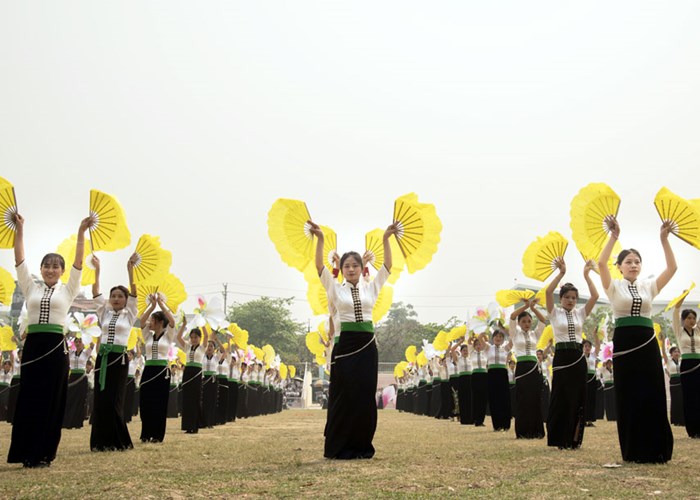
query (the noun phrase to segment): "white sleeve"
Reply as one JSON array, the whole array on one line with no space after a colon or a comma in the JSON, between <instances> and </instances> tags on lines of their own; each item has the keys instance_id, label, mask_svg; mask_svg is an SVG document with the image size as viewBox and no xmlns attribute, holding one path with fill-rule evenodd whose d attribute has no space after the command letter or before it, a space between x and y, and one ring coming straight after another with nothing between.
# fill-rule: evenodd
<instances>
[{"instance_id":1,"label":"white sleeve","mask_svg":"<svg viewBox=\"0 0 700 500\"><path fill-rule=\"evenodd\" d=\"M82 270L75 268L73 265L70 270L69 281L65 284L72 299L76 298L80 291Z\"/></svg>"},{"instance_id":2,"label":"white sleeve","mask_svg":"<svg viewBox=\"0 0 700 500\"><path fill-rule=\"evenodd\" d=\"M34 284L34 283L29 272L28 266L25 259L22 263L17 266L16 267L17 278L20 289L25 297L25 299L30 295L30 291Z\"/></svg>"}]
</instances>

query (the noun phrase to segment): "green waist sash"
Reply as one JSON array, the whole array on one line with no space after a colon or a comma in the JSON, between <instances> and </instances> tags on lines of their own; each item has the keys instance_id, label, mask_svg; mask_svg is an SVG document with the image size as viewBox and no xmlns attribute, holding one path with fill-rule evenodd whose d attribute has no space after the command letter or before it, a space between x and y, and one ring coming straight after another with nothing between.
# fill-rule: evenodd
<instances>
[{"instance_id":1,"label":"green waist sash","mask_svg":"<svg viewBox=\"0 0 700 500\"><path fill-rule=\"evenodd\" d=\"M700 353L684 353L681 355L681 359L700 359Z\"/></svg>"},{"instance_id":2,"label":"green waist sash","mask_svg":"<svg viewBox=\"0 0 700 500\"><path fill-rule=\"evenodd\" d=\"M69 373L70 375L77 374L81 374L81 375L85 373L85 369L71 369Z\"/></svg>"},{"instance_id":3,"label":"green waist sash","mask_svg":"<svg viewBox=\"0 0 700 500\"><path fill-rule=\"evenodd\" d=\"M653 328L653 322L650 318L639 316L630 316L628 317L623 317L615 319L615 327L641 326Z\"/></svg>"},{"instance_id":4,"label":"green waist sash","mask_svg":"<svg viewBox=\"0 0 700 500\"><path fill-rule=\"evenodd\" d=\"M525 355L523 356L517 356L517 362L525 362L529 361L533 362L537 362L537 357L532 355Z\"/></svg>"},{"instance_id":5,"label":"green waist sash","mask_svg":"<svg viewBox=\"0 0 700 500\"><path fill-rule=\"evenodd\" d=\"M462 371L464 372L459 372L459 376L466 375L471 375L472 373L472 371Z\"/></svg>"},{"instance_id":6,"label":"green waist sash","mask_svg":"<svg viewBox=\"0 0 700 500\"><path fill-rule=\"evenodd\" d=\"M614 385L614 381L605 381L604 384L606 386L610 386Z\"/></svg>"},{"instance_id":7,"label":"green waist sash","mask_svg":"<svg viewBox=\"0 0 700 500\"><path fill-rule=\"evenodd\" d=\"M476 368L472 370L473 375L474 374L479 373L487 373L487 369L485 368Z\"/></svg>"},{"instance_id":8,"label":"green waist sash","mask_svg":"<svg viewBox=\"0 0 700 500\"><path fill-rule=\"evenodd\" d=\"M187 367L191 367L202 368L202 364L201 363L193 362L187 362L185 366Z\"/></svg>"},{"instance_id":9,"label":"green waist sash","mask_svg":"<svg viewBox=\"0 0 700 500\"><path fill-rule=\"evenodd\" d=\"M101 344L99 350L98 354L103 356L101 359L99 369L99 381L100 391L104 390L105 385L106 381L106 376L108 361L108 354L113 352L116 353L122 353L126 352L126 346L111 344Z\"/></svg>"},{"instance_id":10,"label":"green waist sash","mask_svg":"<svg viewBox=\"0 0 700 500\"><path fill-rule=\"evenodd\" d=\"M374 333L374 327L372 321L365 321L363 322L341 322L341 332L359 332Z\"/></svg>"},{"instance_id":11,"label":"green waist sash","mask_svg":"<svg viewBox=\"0 0 700 500\"><path fill-rule=\"evenodd\" d=\"M145 366L167 366L168 364L168 360L162 360L159 359L155 360L146 360L145 362Z\"/></svg>"},{"instance_id":12,"label":"green waist sash","mask_svg":"<svg viewBox=\"0 0 700 500\"><path fill-rule=\"evenodd\" d=\"M211 376L215 376L219 374L215 371L204 371L203 374L206 377Z\"/></svg>"},{"instance_id":13,"label":"green waist sash","mask_svg":"<svg viewBox=\"0 0 700 500\"><path fill-rule=\"evenodd\" d=\"M672 373L674 374L670 374L670 378L680 378L681 374L679 373Z\"/></svg>"},{"instance_id":14,"label":"green waist sash","mask_svg":"<svg viewBox=\"0 0 700 500\"><path fill-rule=\"evenodd\" d=\"M494 363L494 364L487 365L489 370L494 369L506 369L506 366L507 365L498 363L499 364Z\"/></svg>"},{"instance_id":15,"label":"green waist sash","mask_svg":"<svg viewBox=\"0 0 700 500\"><path fill-rule=\"evenodd\" d=\"M64 326L56 324L33 324L27 326L27 334L36 333L49 333L64 334Z\"/></svg>"}]
</instances>

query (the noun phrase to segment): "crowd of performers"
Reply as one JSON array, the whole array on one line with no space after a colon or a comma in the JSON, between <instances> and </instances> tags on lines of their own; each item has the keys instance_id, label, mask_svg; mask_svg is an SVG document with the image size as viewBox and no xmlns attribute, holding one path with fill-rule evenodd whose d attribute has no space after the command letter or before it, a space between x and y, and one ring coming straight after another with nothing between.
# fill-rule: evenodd
<instances>
[{"instance_id":1,"label":"crowd of performers","mask_svg":"<svg viewBox=\"0 0 700 500\"><path fill-rule=\"evenodd\" d=\"M84 249L84 233L94 221L89 217L80 222L75 257L67 284L60 281L66 267L63 257L53 253L45 255L40 266L42 282L34 282L23 253L24 218L15 213L16 233L14 246L18 284L26 299L27 322L22 349L3 364L0 393L3 416L13 425L8 457L8 463L21 463L26 467L47 467L55 458L63 429L81 428L88 417L91 426L90 449L94 451L126 450L134 447L126 424L139 409L141 424L141 442L163 442L167 418L182 415L182 430L190 433L243 418L281 411L283 382L277 369L265 370L261 362L246 363L214 334L203 339L199 329L193 329L185 341L186 322L175 332L175 319L159 293L149 297L147 310L138 319L133 274L135 255L127 262L129 287L114 286L105 298L100 291L100 261L92 256L96 278L92 287L101 333L96 344L84 345L80 337L73 340L74 351L69 351L65 335L68 311L79 291ZM145 343L132 351L127 350L128 339L136 320L140 322ZM174 342L186 349L187 359L184 367L169 362L168 355Z\"/></svg>"}]
</instances>

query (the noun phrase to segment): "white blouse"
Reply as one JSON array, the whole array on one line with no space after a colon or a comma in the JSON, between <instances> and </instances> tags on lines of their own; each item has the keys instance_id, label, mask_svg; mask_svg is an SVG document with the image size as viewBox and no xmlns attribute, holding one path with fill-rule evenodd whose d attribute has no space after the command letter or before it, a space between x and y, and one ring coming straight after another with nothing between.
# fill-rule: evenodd
<instances>
[{"instance_id":1,"label":"white blouse","mask_svg":"<svg viewBox=\"0 0 700 500\"><path fill-rule=\"evenodd\" d=\"M134 357L129 363L128 370L128 377L134 377L136 370L138 367L139 362L138 358Z\"/></svg>"},{"instance_id":2,"label":"white blouse","mask_svg":"<svg viewBox=\"0 0 700 500\"><path fill-rule=\"evenodd\" d=\"M384 265L382 266L373 280L368 283L361 278L356 287L346 281L340 285L325 266L320 275L321 281L326 291L329 303L333 303L337 310L335 318L342 322L357 322L372 321L372 311L382 287L389 277L389 273ZM336 331L340 332L340 325L336 325Z\"/></svg>"},{"instance_id":3,"label":"white blouse","mask_svg":"<svg viewBox=\"0 0 700 500\"><path fill-rule=\"evenodd\" d=\"M471 360L469 355L463 357L460 353L457 363L458 373L468 373L472 371Z\"/></svg>"},{"instance_id":4,"label":"white blouse","mask_svg":"<svg viewBox=\"0 0 700 500\"><path fill-rule=\"evenodd\" d=\"M233 364L231 370L231 376L232 380L237 381L241 380L240 379L240 370L237 364Z\"/></svg>"},{"instance_id":5,"label":"white blouse","mask_svg":"<svg viewBox=\"0 0 700 500\"><path fill-rule=\"evenodd\" d=\"M49 287L44 283L39 284L34 282L31 277L28 266L25 260L16 267L18 282L20 289L25 297L27 309L28 325L41 324L52 324L65 326L66 317L70 307L80 291L81 270L71 267L69 281L65 285L59 280L53 287Z\"/></svg>"},{"instance_id":6,"label":"white blouse","mask_svg":"<svg viewBox=\"0 0 700 500\"><path fill-rule=\"evenodd\" d=\"M87 348L83 348L79 354L75 351L71 352L69 357L70 361L70 370L85 370L87 362L90 358L92 349Z\"/></svg>"},{"instance_id":7,"label":"white blouse","mask_svg":"<svg viewBox=\"0 0 700 500\"><path fill-rule=\"evenodd\" d=\"M480 351L476 349L472 349L470 355L471 365L473 370L480 369L487 369L487 360L488 356L486 351Z\"/></svg>"},{"instance_id":8,"label":"white blouse","mask_svg":"<svg viewBox=\"0 0 700 500\"><path fill-rule=\"evenodd\" d=\"M504 344L497 346L493 344L486 343L488 366L495 365L501 365L505 366L507 363L507 359L509 351Z\"/></svg>"},{"instance_id":9,"label":"white blouse","mask_svg":"<svg viewBox=\"0 0 700 500\"><path fill-rule=\"evenodd\" d=\"M195 363L201 364L205 354L205 348L200 344L193 348L190 342L184 339L184 346L183 350L186 355L186 364Z\"/></svg>"},{"instance_id":10,"label":"white blouse","mask_svg":"<svg viewBox=\"0 0 700 500\"><path fill-rule=\"evenodd\" d=\"M666 364L667 371L669 375L669 376L674 375L680 375L681 371L681 360L675 361L669 356L668 358L668 362Z\"/></svg>"},{"instance_id":11,"label":"white blouse","mask_svg":"<svg viewBox=\"0 0 700 500\"><path fill-rule=\"evenodd\" d=\"M647 279L643 280L639 279L632 283L625 279L618 280L613 279L605 292L610 301L615 319L633 316L651 318L652 310L652 301L658 293L656 279Z\"/></svg>"},{"instance_id":12,"label":"white blouse","mask_svg":"<svg viewBox=\"0 0 700 500\"><path fill-rule=\"evenodd\" d=\"M555 343L568 342L575 342L582 343L582 337L583 325L586 318L585 305L567 312L563 307L555 306L549 316L550 323L553 329L554 339Z\"/></svg>"},{"instance_id":13,"label":"white blouse","mask_svg":"<svg viewBox=\"0 0 700 500\"><path fill-rule=\"evenodd\" d=\"M4 370L0 370L0 384L10 385L11 383L12 377L13 379L12 371L10 370L6 372Z\"/></svg>"},{"instance_id":14,"label":"white blouse","mask_svg":"<svg viewBox=\"0 0 700 500\"><path fill-rule=\"evenodd\" d=\"M588 373L595 372L597 365L597 358L593 351L591 351L591 352L586 359L587 363L587 369Z\"/></svg>"},{"instance_id":15,"label":"white blouse","mask_svg":"<svg viewBox=\"0 0 700 500\"><path fill-rule=\"evenodd\" d=\"M218 375L221 376L228 378L230 370L229 364L227 360L224 358L225 359L219 362L218 371Z\"/></svg>"},{"instance_id":16,"label":"white blouse","mask_svg":"<svg viewBox=\"0 0 700 500\"><path fill-rule=\"evenodd\" d=\"M692 336L685 330L680 317L681 313L678 308L674 308L673 317L673 329L677 339L678 344L681 354L694 353L698 353L698 337L700 334L700 327L696 324L692 331Z\"/></svg>"},{"instance_id":17,"label":"white blouse","mask_svg":"<svg viewBox=\"0 0 700 500\"><path fill-rule=\"evenodd\" d=\"M146 342L143 355L144 354L146 361L151 360L167 360L169 351L175 336L175 331L173 327L168 326L157 340L154 338L153 331L149 329L142 331Z\"/></svg>"},{"instance_id":18,"label":"white blouse","mask_svg":"<svg viewBox=\"0 0 700 500\"><path fill-rule=\"evenodd\" d=\"M101 338L100 340L101 344L111 344L123 346L127 345L131 330L137 319L137 298L130 295L127 299L126 306L117 313L105 298L103 294L93 297L96 304L96 313L99 319L102 330Z\"/></svg>"},{"instance_id":19,"label":"white blouse","mask_svg":"<svg viewBox=\"0 0 700 500\"><path fill-rule=\"evenodd\" d=\"M611 371L606 368L602 368L601 371L601 378L604 384L605 383L610 383L614 382L614 376L612 371Z\"/></svg>"},{"instance_id":20,"label":"white blouse","mask_svg":"<svg viewBox=\"0 0 700 500\"><path fill-rule=\"evenodd\" d=\"M509 333L512 341L516 356L535 356L537 349L537 343L545 327L544 322L539 321L535 330L523 331L518 325L516 319L511 319L510 324Z\"/></svg>"},{"instance_id":21,"label":"white blouse","mask_svg":"<svg viewBox=\"0 0 700 500\"><path fill-rule=\"evenodd\" d=\"M218 357L214 354L210 358L204 355L202 361L202 368L203 372L214 372L218 373Z\"/></svg>"}]
</instances>

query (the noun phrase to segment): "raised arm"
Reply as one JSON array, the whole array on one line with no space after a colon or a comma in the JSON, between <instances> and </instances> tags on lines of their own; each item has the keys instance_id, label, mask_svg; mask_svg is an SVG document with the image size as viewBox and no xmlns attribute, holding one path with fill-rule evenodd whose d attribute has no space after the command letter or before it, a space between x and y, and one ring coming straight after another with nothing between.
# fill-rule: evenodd
<instances>
[{"instance_id":1,"label":"raised arm","mask_svg":"<svg viewBox=\"0 0 700 500\"><path fill-rule=\"evenodd\" d=\"M77 269L82 269L84 252L85 238L85 232L94 224L95 220L94 216L89 216L82 220L78 230L76 245L76 249L74 261L73 266Z\"/></svg>"},{"instance_id":2,"label":"raised arm","mask_svg":"<svg viewBox=\"0 0 700 500\"><path fill-rule=\"evenodd\" d=\"M23 228L25 220L18 212L13 215L13 221L15 225L14 256L15 254L15 265L17 266L22 263L25 259L24 247L23 238Z\"/></svg>"},{"instance_id":3,"label":"raised arm","mask_svg":"<svg viewBox=\"0 0 700 500\"><path fill-rule=\"evenodd\" d=\"M174 327L176 323L175 319L172 313L164 301L163 297L160 293L156 293L156 300L160 308L168 320L170 326Z\"/></svg>"},{"instance_id":4,"label":"raised arm","mask_svg":"<svg viewBox=\"0 0 700 500\"><path fill-rule=\"evenodd\" d=\"M534 313L538 320L539 321L544 325L546 324L547 319L538 308L535 307L539 301L539 299L533 299L530 303L530 308L533 313Z\"/></svg>"},{"instance_id":5,"label":"raised arm","mask_svg":"<svg viewBox=\"0 0 700 500\"><path fill-rule=\"evenodd\" d=\"M556 267L559 271L559 273L550 283L545 290L546 304L547 313L551 314L554 308L554 291L564 276L566 272L566 266L565 262L563 258L558 258L554 263Z\"/></svg>"},{"instance_id":6,"label":"raised arm","mask_svg":"<svg viewBox=\"0 0 700 500\"><path fill-rule=\"evenodd\" d=\"M306 222L309 224L311 234L317 238L317 243L315 255L315 263L317 271L319 275L322 273L324 266L324 257L323 253L324 245L324 236L323 232L320 227L315 223L310 220Z\"/></svg>"},{"instance_id":7,"label":"raised arm","mask_svg":"<svg viewBox=\"0 0 700 500\"><path fill-rule=\"evenodd\" d=\"M92 263L95 269L95 280L92 286L92 292L93 298L100 295L100 261L97 256L93 254L91 257L92 259Z\"/></svg>"},{"instance_id":8,"label":"raised arm","mask_svg":"<svg viewBox=\"0 0 700 500\"><path fill-rule=\"evenodd\" d=\"M613 216L607 216L604 221L610 233L610 235L598 259L598 267L602 285L605 291L609 288L612 278L608 268L608 264L615 242L619 239L620 227L615 217Z\"/></svg>"},{"instance_id":9,"label":"raised arm","mask_svg":"<svg viewBox=\"0 0 700 500\"><path fill-rule=\"evenodd\" d=\"M673 310L672 320L672 324L673 330L677 337L677 339L682 327L681 324L681 310L683 305L684 299L683 297L676 305ZM687 292L685 289L683 293Z\"/></svg>"},{"instance_id":10,"label":"raised arm","mask_svg":"<svg viewBox=\"0 0 700 500\"><path fill-rule=\"evenodd\" d=\"M129 282L129 286L130 294L135 297L137 296L137 291L136 286L134 280L134 266L138 260L138 256L135 252L134 254L132 254L127 263L127 267Z\"/></svg>"},{"instance_id":11,"label":"raised arm","mask_svg":"<svg viewBox=\"0 0 700 500\"><path fill-rule=\"evenodd\" d=\"M594 268L594 263L592 260L588 260L584 267L584 278L588 286L590 295L589 299L585 305L584 311L586 316L590 314L595 306L598 299L599 295L595 286L590 276L590 271Z\"/></svg>"},{"instance_id":12,"label":"raised arm","mask_svg":"<svg viewBox=\"0 0 700 500\"><path fill-rule=\"evenodd\" d=\"M398 234L398 228L397 223L393 223L387 227L383 236L384 265L390 274L393 262L390 241L390 236Z\"/></svg>"},{"instance_id":13,"label":"raised arm","mask_svg":"<svg viewBox=\"0 0 700 500\"><path fill-rule=\"evenodd\" d=\"M179 329L178 328L177 336L176 340L179 347L183 349L185 348L185 342L183 337L184 333L186 330L187 323L186 316L183 316L183 321Z\"/></svg>"},{"instance_id":14,"label":"raised arm","mask_svg":"<svg viewBox=\"0 0 700 500\"><path fill-rule=\"evenodd\" d=\"M528 298L524 302L524 304L520 307L516 309L511 313L510 318L511 321L516 321L518 316L519 315L526 310L531 307L531 302Z\"/></svg>"},{"instance_id":15,"label":"raised arm","mask_svg":"<svg viewBox=\"0 0 700 500\"><path fill-rule=\"evenodd\" d=\"M664 252L666 263L666 267L662 273L656 279L657 292L660 292L666 285L674 275L677 270L677 265L674 254L669 241L668 237L672 229L672 221L666 221L661 225L660 236L661 242Z\"/></svg>"},{"instance_id":16,"label":"raised arm","mask_svg":"<svg viewBox=\"0 0 700 500\"><path fill-rule=\"evenodd\" d=\"M156 305L156 299L152 293L146 299L149 304L144 312L141 316L140 321L141 328L143 329L147 322L150 316L155 309Z\"/></svg>"}]
</instances>

